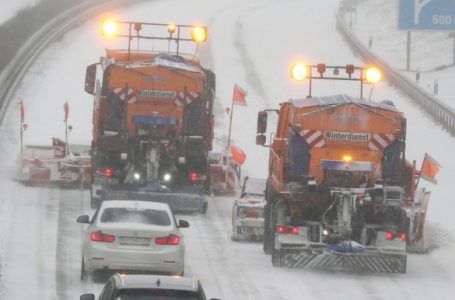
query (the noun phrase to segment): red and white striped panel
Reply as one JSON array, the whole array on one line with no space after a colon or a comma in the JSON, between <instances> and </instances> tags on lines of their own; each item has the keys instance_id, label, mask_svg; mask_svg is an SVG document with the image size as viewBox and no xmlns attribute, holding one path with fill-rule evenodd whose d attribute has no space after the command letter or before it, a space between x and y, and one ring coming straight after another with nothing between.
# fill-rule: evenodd
<instances>
[{"instance_id":1,"label":"red and white striped panel","mask_svg":"<svg viewBox=\"0 0 455 300\"><path fill-rule=\"evenodd\" d=\"M392 143L395 139L394 135L392 134L374 133L371 137L368 146L371 150L379 151L383 151L385 147L386 147Z\"/></svg>"},{"instance_id":2,"label":"red and white striped panel","mask_svg":"<svg viewBox=\"0 0 455 300\"><path fill-rule=\"evenodd\" d=\"M118 95L121 100L125 101L126 91L126 89L124 88L114 88L114 92ZM133 89L128 89L128 95L126 101L127 99L128 103L132 103L136 102L136 94Z\"/></svg>"},{"instance_id":3,"label":"red and white striped panel","mask_svg":"<svg viewBox=\"0 0 455 300\"><path fill-rule=\"evenodd\" d=\"M322 131L318 130L309 130L305 129L300 132L300 134L308 144L309 144L310 148L317 147L317 148L325 146L325 142Z\"/></svg>"},{"instance_id":4,"label":"red and white striped panel","mask_svg":"<svg viewBox=\"0 0 455 300\"><path fill-rule=\"evenodd\" d=\"M189 104L197 98L199 97L199 94L196 92L187 92L185 98L185 92L183 91L178 93L175 100L175 104L178 106L185 106Z\"/></svg>"},{"instance_id":5,"label":"red and white striped panel","mask_svg":"<svg viewBox=\"0 0 455 300\"><path fill-rule=\"evenodd\" d=\"M237 174L236 171L237 166L235 162L232 158L229 158L227 163L226 176L226 192L234 192L235 190L235 186Z\"/></svg>"}]
</instances>

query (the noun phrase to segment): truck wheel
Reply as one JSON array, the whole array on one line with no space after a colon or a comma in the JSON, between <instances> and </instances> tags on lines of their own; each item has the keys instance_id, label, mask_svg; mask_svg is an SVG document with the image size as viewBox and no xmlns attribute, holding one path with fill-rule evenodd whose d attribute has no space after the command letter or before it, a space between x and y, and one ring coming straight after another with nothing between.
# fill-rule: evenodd
<instances>
[{"instance_id":1,"label":"truck wheel","mask_svg":"<svg viewBox=\"0 0 455 300\"><path fill-rule=\"evenodd\" d=\"M204 202L203 207L201 212L202 214L206 214L208 207L208 202Z\"/></svg>"},{"instance_id":2,"label":"truck wheel","mask_svg":"<svg viewBox=\"0 0 455 300\"><path fill-rule=\"evenodd\" d=\"M272 266L278 268L282 267L282 264L281 259L279 254L281 253L277 252L279 251L273 250L272 257Z\"/></svg>"}]
</instances>

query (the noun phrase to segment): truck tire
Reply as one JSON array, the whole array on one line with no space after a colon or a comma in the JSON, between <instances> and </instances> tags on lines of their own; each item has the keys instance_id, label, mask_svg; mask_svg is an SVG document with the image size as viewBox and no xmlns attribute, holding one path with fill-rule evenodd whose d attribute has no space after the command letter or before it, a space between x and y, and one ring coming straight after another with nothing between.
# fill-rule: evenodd
<instances>
[{"instance_id":1,"label":"truck tire","mask_svg":"<svg viewBox=\"0 0 455 300\"><path fill-rule=\"evenodd\" d=\"M272 266L276 268L280 268L282 267L282 263L280 255L280 252L274 249L272 255Z\"/></svg>"},{"instance_id":2,"label":"truck tire","mask_svg":"<svg viewBox=\"0 0 455 300\"><path fill-rule=\"evenodd\" d=\"M208 209L208 202L204 202L203 205L201 212L202 214L206 214L206 213Z\"/></svg>"}]
</instances>

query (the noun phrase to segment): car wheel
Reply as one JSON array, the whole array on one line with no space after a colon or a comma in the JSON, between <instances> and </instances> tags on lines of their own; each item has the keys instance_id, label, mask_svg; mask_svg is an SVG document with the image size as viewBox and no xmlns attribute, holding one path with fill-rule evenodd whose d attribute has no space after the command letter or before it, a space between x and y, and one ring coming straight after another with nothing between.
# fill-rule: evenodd
<instances>
[{"instance_id":1,"label":"car wheel","mask_svg":"<svg viewBox=\"0 0 455 300\"><path fill-rule=\"evenodd\" d=\"M85 267L84 260L84 258L82 258L81 263L81 270L80 277L81 281L86 281L88 277L89 274L88 273Z\"/></svg>"}]
</instances>

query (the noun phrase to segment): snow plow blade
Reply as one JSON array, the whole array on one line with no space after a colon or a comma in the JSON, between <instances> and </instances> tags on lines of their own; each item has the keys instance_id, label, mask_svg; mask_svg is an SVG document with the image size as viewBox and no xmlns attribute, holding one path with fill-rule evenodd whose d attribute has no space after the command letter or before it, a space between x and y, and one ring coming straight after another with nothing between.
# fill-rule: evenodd
<instances>
[{"instance_id":1,"label":"snow plow blade","mask_svg":"<svg viewBox=\"0 0 455 300\"><path fill-rule=\"evenodd\" d=\"M272 255L272 260L274 267L301 268L308 268L326 270L358 272L371 272L394 273L406 273L406 268L407 256L403 253L386 253L372 250L361 253L348 253L330 252L326 250L291 248L283 248L275 251Z\"/></svg>"},{"instance_id":2,"label":"snow plow blade","mask_svg":"<svg viewBox=\"0 0 455 300\"><path fill-rule=\"evenodd\" d=\"M151 191L145 187L132 190L123 190L117 186L115 189L103 187L101 200L141 200L165 203L169 204L172 211L176 213L190 213L195 212L206 213L207 209L207 197L205 194L201 194L186 192L169 192L168 190L158 191Z\"/></svg>"}]
</instances>

